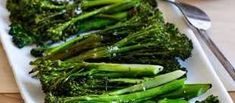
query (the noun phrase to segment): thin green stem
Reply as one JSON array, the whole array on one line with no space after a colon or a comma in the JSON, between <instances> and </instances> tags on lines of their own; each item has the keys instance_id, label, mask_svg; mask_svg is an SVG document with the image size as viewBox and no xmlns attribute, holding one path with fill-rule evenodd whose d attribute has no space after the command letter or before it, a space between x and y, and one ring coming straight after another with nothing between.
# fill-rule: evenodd
<instances>
[{"instance_id":1,"label":"thin green stem","mask_svg":"<svg viewBox=\"0 0 235 103\"><path fill-rule=\"evenodd\" d=\"M155 97L172 91L182 87L184 84L185 79L180 79L182 80L176 80L161 86L150 89L145 90L145 91L136 92L128 94L122 95L116 95L112 96L106 95L102 95L86 96L72 97L60 98L63 99L65 103L68 103L76 101L89 101L106 102L129 102L139 100L144 100L146 99Z\"/></svg>"},{"instance_id":2,"label":"thin green stem","mask_svg":"<svg viewBox=\"0 0 235 103\"><path fill-rule=\"evenodd\" d=\"M53 40L53 37L57 39L61 39L59 38L61 34L62 36L64 29L65 29L77 22L81 20L84 20L85 19L101 13L105 13L105 12L118 7L121 5L125 4L126 2L122 3L120 3L106 6L95 10L93 11L84 13L78 16L73 18L68 21L58 25L59 26L53 27L48 29L48 32L49 34L52 38Z\"/></svg>"},{"instance_id":3,"label":"thin green stem","mask_svg":"<svg viewBox=\"0 0 235 103\"><path fill-rule=\"evenodd\" d=\"M100 72L106 72L123 73L130 74L130 75L132 74L137 76L142 75L140 76L147 75L155 75L163 70L163 67L162 66L154 65L132 64L122 64L106 63L87 63L87 67Z\"/></svg>"},{"instance_id":4,"label":"thin green stem","mask_svg":"<svg viewBox=\"0 0 235 103\"><path fill-rule=\"evenodd\" d=\"M83 0L81 4L81 8L85 9L97 6L99 6L111 4L120 3L128 1L131 1L129 0Z\"/></svg>"},{"instance_id":5,"label":"thin green stem","mask_svg":"<svg viewBox=\"0 0 235 103\"><path fill-rule=\"evenodd\" d=\"M145 80L141 79L138 79L126 78L121 78L117 79L110 79L107 81L111 82L115 82L128 83L134 84L141 83Z\"/></svg>"},{"instance_id":6,"label":"thin green stem","mask_svg":"<svg viewBox=\"0 0 235 103\"><path fill-rule=\"evenodd\" d=\"M166 94L161 96L161 98L167 98L172 99L183 98L188 100L201 95L207 91L211 88L211 84L187 84L182 88L180 89L170 93L171 94Z\"/></svg>"},{"instance_id":7,"label":"thin green stem","mask_svg":"<svg viewBox=\"0 0 235 103\"><path fill-rule=\"evenodd\" d=\"M142 83L126 88L115 91L108 93L111 95L118 95L123 94L130 93L143 90L146 89L152 88L158 86L169 82L179 78L183 76L183 74L184 76L186 72L179 70L175 71L170 73L164 74L157 76L152 79L147 80Z\"/></svg>"}]
</instances>

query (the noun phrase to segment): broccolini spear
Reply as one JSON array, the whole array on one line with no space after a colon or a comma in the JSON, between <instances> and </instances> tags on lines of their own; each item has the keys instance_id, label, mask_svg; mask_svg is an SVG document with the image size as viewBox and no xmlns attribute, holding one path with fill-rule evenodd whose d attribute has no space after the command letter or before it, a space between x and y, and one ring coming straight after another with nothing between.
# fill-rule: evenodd
<instances>
[{"instance_id":1,"label":"broccolini spear","mask_svg":"<svg viewBox=\"0 0 235 103\"><path fill-rule=\"evenodd\" d=\"M141 83L134 85L133 86L122 89L117 90L109 93L109 95L114 95L127 94L129 93L143 90L143 88L146 89L152 88L166 83L177 79L181 77L185 74L185 72L180 70L179 70L165 74L160 75L153 78L148 79L145 81Z\"/></svg>"},{"instance_id":2,"label":"broccolini spear","mask_svg":"<svg viewBox=\"0 0 235 103\"><path fill-rule=\"evenodd\" d=\"M92 50L90 50L68 60L69 61L84 61L88 60L97 59L107 58L111 59L120 55L122 55L134 53L140 51L139 55L150 56L157 56L161 55L163 57L178 57L184 60L188 58L191 54L192 46L192 42L183 34L179 33L179 32L173 25L165 24L158 21L155 22L155 23L144 28L140 30L135 33L129 35L121 40L110 46L99 47ZM170 33L169 34L168 29L172 29L176 32L174 33Z\"/></svg>"},{"instance_id":3,"label":"broccolini spear","mask_svg":"<svg viewBox=\"0 0 235 103\"><path fill-rule=\"evenodd\" d=\"M102 7L92 11L83 13L82 14L72 18L70 20L63 23L61 23L53 27L49 28L47 32L48 32L48 36L52 39L50 40L56 41L61 40L61 37L63 40L63 35L65 35L64 31L69 28L69 27L73 25L79 21L83 20L96 15L102 13L104 13L111 10L116 8L120 8L121 5L127 5L132 4L129 6L134 7L138 4L139 0L126 1L124 0L125 1L114 4ZM124 7L123 9L125 9ZM128 7L127 9L129 9Z\"/></svg>"},{"instance_id":4,"label":"broccolini spear","mask_svg":"<svg viewBox=\"0 0 235 103\"><path fill-rule=\"evenodd\" d=\"M185 70L187 69L183 67L179 64L178 59L175 59L175 57L164 57L164 54L162 57L161 55L155 56L137 55L133 55L131 52L130 54L118 56L119 57L115 57L111 59L92 60L88 61L91 62L98 62L102 61L118 63L127 63L134 64L132 63L143 64L149 64L160 65L164 67L164 70L161 72L162 74L174 71L175 70ZM151 52L150 50L149 52Z\"/></svg>"},{"instance_id":5,"label":"broccolini spear","mask_svg":"<svg viewBox=\"0 0 235 103\"><path fill-rule=\"evenodd\" d=\"M37 77L44 74L43 73L43 72L47 72L49 73L55 71L70 71L74 69L74 71L76 71L82 74L76 74L79 75L84 76L89 75L87 76L92 75L98 73L108 72L109 73L124 73L123 76L125 73L129 74L130 72L130 75L125 75L132 77L132 76L136 77L141 76L152 76L158 74L164 68L161 66L155 65L151 65L133 64L122 64L104 63L92 63L80 62L76 63L72 62L56 61L52 61L48 60L47 61L35 62L31 62L31 65L34 65L35 67L31 72L31 73L35 73L37 74L33 74ZM62 73L64 72L60 72L58 73ZM85 71L87 72L84 72ZM134 74L131 74L132 73Z\"/></svg>"},{"instance_id":6,"label":"broccolini spear","mask_svg":"<svg viewBox=\"0 0 235 103\"><path fill-rule=\"evenodd\" d=\"M95 90L93 89L98 88L99 88L105 91L109 90L111 88L119 86L120 87L130 84L135 84L137 80L130 78L136 78L146 76L153 76L157 74L161 71L162 71L162 67L161 66L153 65L149 65L127 64L123 64L101 63L73 63L58 61L43 61L41 62L34 62L35 67L32 71L33 75L38 78L40 79L44 91L47 92L51 91L54 94L67 94L72 92L74 95L74 93L83 94L87 93L92 90L89 89ZM113 81L113 78L121 78L119 77L124 77L127 79L114 79ZM73 92L68 88L70 88L75 92ZM139 83L143 80L138 80ZM64 91L69 90L66 92ZM75 88L75 90L72 89Z\"/></svg>"},{"instance_id":7,"label":"broccolini spear","mask_svg":"<svg viewBox=\"0 0 235 103\"><path fill-rule=\"evenodd\" d=\"M77 10L80 6L80 0L76 0L72 3L66 2L58 2L47 0L19 0L21 1L15 0L8 0L7 2L7 6L8 10L11 12L10 18L12 23L10 32L12 31L16 31L15 24L20 25L28 32L20 31L18 32L24 32L24 35L20 35L23 33L15 34L13 34L13 41L15 45L21 48L27 45L33 44L44 45L46 44L55 42L55 40L59 41L58 38L60 38L60 40L64 40L66 38L71 35L77 34L79 32L85 32L91 30L103 28L109 25L115 24L117 22L123 19L127 18L125 14L131 9L127 9L129 8L133 8L135 6L133 3L127 7L128 6L123 6L121 13L118 15L111 13L113 14L103 14L112 17L116 17L114 18L110 18L99 16L95 17L94 15L86 15L89 14L97 14L99 10L94 10L90 11L82 10L83 12L81 13L77 13ZM62 31L65 32L61 37L53 36L57 38L53 38L50 34L52 33L44 32L53 27L58 27L59 24L65 23L64 25L68 25L65 22L71 20L69 19L74 18L78 16L79 15L84 15L77 18L83 19L87 18L84 23L80 21L78 22L73 22L73 25L69 25L69 26L66 30ZM84 12L90 12L92 13L82 13ZM110 6L112 5L108 5L106 6ZM18 36L19 34L19 37L15 37Z\"/></svg>"},{"instance_id":8,"label":"broccolini spear","mask_svg":"<svg viewBox=\"0 0 235 103\"><path fill-rule=\"evenodd\" d=\"M186 100L190 100L190 99L194 98L203 94L211 88L211 84L187 84L182 88L177 90L172 92L172 93L159 96L161 97L159 98L163 98L174 99L181 98Z\"/></svg>"},{"instance_id":9,"label":"broccolini spear","mask_svg":"<svg viewBox=\"0 0 235 103\"><path fill-rule=\"evenodd\" d=\"M164 66L165 67L164 72L169 72L173 70L182 69L184 69L179 64L175 58L179 57L183 60L187 59L191 54L192 46L192 42L183 34L181 34L175 26L171 24L165 24L159 21L155 21L156 24L153 24L144 28L139 31L132 34L130 34L112 45L108 46L98 47L88 51L82 53L77 56L67 60L71 62L78 61L100 62L105 61L105 62L130 63L154 64L159 64Z\"/></svg>"},{"instance_id":10,"label":"broccolini spear","mask_svg":"<svg viewBox=\"0 0 235 103\"><path fill-rule=\"evenodd\" d=\"M45 101L49 102L47 103L52 103L56 101L56 102L60 103L64 103L81 102L122 102L132 102L146 100L151 98L156 97L162 94L172 92L170 91L176 90L179 88L181 88L184 84L185 79L181 79L179 80L175 80L169 83L167 83L163 85L149 89L143 91L135 92L127 94L119 95L105 95L107 94L99 95L89 95L83 96L65 97L60 97L54 96L50 94L47 95Z\"/></svg>"},{"instance_id":11,"label":"broccolini spear","mask_svg":"<svg viewBox=\"0 0 235 103\"><path fill-rule=\"evenodd\" d=\"M42 57L36 60L63 60L77 54L81 53L83 51L87 50L103 45L101 41L102 41L103 37L104 36L98 35L86 35L84 36L80 36L66 42L60 45L51 47L41 47L35 48L31 50L31 55L35 56L36 57Z\"/></svg>"},{"instance_id":12,"label":"broccolini spear","mask_svg":"<svg viewBox=\"0 0 235 103\"><path fill-rule=\"evenodd\" d=\"M104 37L97 35L94 36L92 35L90 36L79 36L71 40L66 41L66 42L61 45L49 47L39 47L31 50L31 54L36 57L45 56L51 56L49 57L44 57L49 59L51 57L54 57L50 59L63 59L67 58L73 54L78 53L82 51L96 46L97 45L101 44L100 39ZM120 13L109 15L104 15L109 17L99 18L95 18L91 20L84 21L79 23L73 27L71 28L76 28L80 30L81 32L86 31L88 31L94 29L98 29L102 27L105 27L109 25L113 24L122 19L126 20L125 19L131 14L128 12L120 12ZM61 51L66 51L72 51L74 52L63 52ZM74 42L80 42L81 40L81 43L77 44ZM74 33L73 29L69 31ZM53 54L57 53L55 56L51 54ZM69 50L65 50L68 48ZM61 53L58 54L58 51L59 52ZM108 19L105 19L106 18Z\"/></svg>"},{"instance_id":13,"label":"broccolini spear","mask_svg":"<svg viewBox=\"0 0 235 103\"><path fill-rule=\"evenodd\" d=\"M83 7L84 9L98 6L105 5L113 4L127 1L131 1L129 0L83 0L81 4L82 5L82 9ZM146 3L146 1L154 7L156 7L157 3L155 0L145 0Z\"/></svg>"},{"instance_id":14,"label":"broccolini spear","mask_svg":"<svg viewBox=\"0 0 235 103\"><path fill-rule=\"evenodd\" d=\"M117 4L115 3L125 2L129 0L83 0L81 3L81 8L85 10L85 9L89 8L96 7L104 5Z\"/></svg>"},{"instance_id":15,"label":"broccolini spear","mask_svg":"<svg viewBox=\"0 0 235 103\"><path fill-rule=\"evenodd\" d=\"M211 84L185 84L183 87L171 92L172 93L167 93L159 96L155 98L149 99L154 103L189 103L188 101L191 99L201 95L208 91L211 87ZM212 96L211 96L209 97L207 98L209 99L204 100L208 102L204 102L207 103L218 103L216 102L210 102L208 101L218 100L216 97ZM198 101L198 102L195 103L202 103Z\"/></svg>"},{"instance_id":16,"label":"broccolini spear","mask_svg":"<svg viewBox=\"0 0 235 103\"><path fill-rule=\"evenodd\" d=\"M63 60L75 55L77 55L83 51L83 48L87 48L91 49L97 47L99 45L95 46L91 46L93 44L100 44L99 46L100 46L104 45L108 45L112 44L125 37L131 33L135 32L140 29L146 26L155 22L155 21L159 21L164 22L163 19L162 14L159 10L153 11L153 7L146 3L143 3L137 7L135 13L133 17L127 20L118 23L112 26L110 26L105 29L95 33L93 33L88 36L79 36L60 45L54 47L38 48L32 50L31 53L34 56L46 56L43 58L52 59L59 59ZM69 51L71 52L65 52L65 50ZM94 40L95 41L90 41L90 40ZM89 46L85 46L88 44Z\"/></svg>"}]
</instances>

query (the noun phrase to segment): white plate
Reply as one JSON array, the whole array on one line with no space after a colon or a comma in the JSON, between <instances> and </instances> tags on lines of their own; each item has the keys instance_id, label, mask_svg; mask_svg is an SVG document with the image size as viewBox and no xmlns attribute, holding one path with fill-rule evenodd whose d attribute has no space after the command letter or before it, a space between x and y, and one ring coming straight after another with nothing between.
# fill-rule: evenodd
<instances>
[{"instance_id":1,"label":"white plate","mask_svg":"<svg viewBox=\"0 0 235 103\"><path fill-rule=\"evenodd\" d=\"M177 8L169 4L160 2L162 3L159 3L160 8L164 13L166 20L169 22L176 24L180 31L184 33L191 39L192 39L194 46L194 48L192 52L192 57L190 57L187 61L183 62L182 61L182 65L186 67L188 70L188 75L187 73L188 78L187 82L190 83L212 83L213 87L205 94L191 101L205 99L208 95L213 94L219 96L221 103L233 103L232 100L221 82L213 69L200 44L192 31L186 24L181 14ZM44 95L41 89L39 81L35 79L32 79L28 73L31 69L29 62L35 58L31 57L29 51L30 51L32 47L26 47L22 49L17 49L19 48L15 47L11 41L11 37L8 33L9 27L9 21L8 17L10 13L6 10L5 5L6 0L0 0L0 34L2 44L5 50L14 74L15 78L16 81L20 91L23 98L26 103L42 103L44 99Z\"/></svg>"}]
</instances>

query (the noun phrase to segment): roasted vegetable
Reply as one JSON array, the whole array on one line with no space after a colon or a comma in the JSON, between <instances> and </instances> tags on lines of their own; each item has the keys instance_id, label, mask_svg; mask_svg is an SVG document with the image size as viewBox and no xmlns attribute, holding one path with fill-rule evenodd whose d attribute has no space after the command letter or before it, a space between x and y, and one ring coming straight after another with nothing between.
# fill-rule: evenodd
<instances>
[{"instance_id":1,"label":"roasted vegetable","mask_svg":"<svg viewBox=\"0 0 235 103\"><path fill-rule=\"evenodd\" d=\"M178 57L184 60L190 56L191 55L192 45L191 41L184 35L177 31L176 30L174 34L167 32L169 28L169 24L166 25L156 21L155 23L144 28L132 34L131 34L117 42L112 45L108 46L98 47L80 54L79 55L68 60L66 61L89 61L103 59L108 59L105 61L111 61L116 59L114 58L120 59L124 56L126 56L130 55L129 57L139 56L140 57L156 57L160 59L174 58ZM171 28L175 30L177 29Z\"/></svg>"},{"instance_id":2,"label":"roasted vegetable","mask_svg":"<svg viewBox=\"0 0 235 103\"><path fill-rule=\"evenodd\" d=\"M29 45L35 43L39 44L43 43L48 40L48 38L45 34L45 29L59 22L67 19L71 16L73 16L68 12L73 12L76 7L77 9L77 3L69 4L70 3L56 4L49 0L7 0L7 7L10 12L10 19L12 23L12 28L9 32L15 31L14 30L14 26L16 25L20 25L24 30L22 29L17 32L13 35L13 39L14 43L17 46L21 48L27 45ZM28 38L34 38L29 42ZM25 33L21 35L21 32L24 32ZM27 32L25 32L25 29Z\"/></svg>"},{"instance_id":3,"label":"roasted vegetable","mask_svg":"<svg viewBox=\"0 0 235 103\"><path fill-rule=\"evenodd\" d=\"M106 12L116 8L118 8L122 5L132 5L133 8L137 3L135 2L138 0L132 0L134 1L130 1L126 2L128 1L123 2L110 5L106 6L100 8L89 12L85 12L82 14L72 18L69 20L65 22L61 23L60 23L57 25L48 29L47 32L48 32L48 36L49 36L51 40L57 41L62 39L63 41L65 37L67 37L65 32L64 31L73 25L74 25L78 22L80 21L96 15L102 13L106 13ZM125 9L124 7L123 9ZM68 33L67 35L69 35Z\"/></svg>"},{"instance_id":4,"label":"roasted vegetable","mask_svg":"<svg viewBox=\"0 0 235 103\"><path fill-rule=\"evenodd\" d=\"M100 63L73 63L58 61L42 61L44 62L33 64L35 67L31 73L36 77L40 79L44 91L47 92L49 91L54 92L57 92L52 94L66 94L66 90L73 87L80 88L82 89L76 92L78 92L82 94L87 93L84 91L91 89L96 92L95 88L99 88L105 91L109 90L109 87L118 87L120 83L121 84L133 84L133 82L127 82L129 81L133 81L136 79L126 79L129 78L140 78L146 76L154 76L164 69L161 66L151 65L126 64L122 64ZM177 76L183 76L179 74L185 73L183 72L175 72L173 78L180 78ZM127 78L125 79L121 79L117 80L121 77ZM58 91L62 89L60 88L64 88L64 90L60 91ZM173 79L169 78L169 80ZM77 85L77 87L75 86L73 85ZM167 80L166 78L165 83ZM103 84L106 83L106 85Z\"/></svg>"},{"instance_id":5,"label":"roasted vegetable","mask_svg":"<svg viewBox=\"0 0 235 103\"><path fill-rule=\"evenodd\" d=\"M47 103L111 103L115 102L120 103L188 103L189 100L203 94L211 88L211 84L185 84L186 76L185 68L180 65L178 61L183 61L190 57L193 46L191 40L184 34L179 31L173 24L164 22L163 14L156 8L157 4L155 0L68 0L64 1L46 0L7 0L7 8L11 13L10 17L12 24L9 32L13 37L13 41L17 46L21 48L27 45L34 44L40 45L39 47L32 50L31 54L38 58L30 63L34 67L30 73L35 78L40 80L43 92L46 94L45 101ZM197 103L204 103L217 102L217 97L211 96L205 100ZM52 45L60 40L68 40L59 44ZM89 31L93 32L81 35L80 34ZM67 39L72 35L78 35L72 38Z\"/></svg>"},{"instance_id":6,"label":"roasted vegetable","mask_svg":"<svg viewBox=\"0 0 235 103\"><path fill-rule=\"evenodd\" d=\"M34 43L36 41L35 39L37 38L28 31L24 28L23 29L22 25L13 23L12 25L11 23L11 28L9 32L9 34L13 36L12 40L14 44L18 44L16 46L20 48L24 47L26 45Z\"/></svg>"},{"instance_id":7,"label":"roasted vegetable","mask_svg":"<svg viewBox=\"0 0 235 103\"><path fill-rule=\"evenodd\" d=\"M96 44L101 44L99 46L106 45L109 45L114 43L132 33L135 32L144 27L155 22L155 21L164 22L163 20L162 13L159 11L153 11L153 7L152 7L148 4L145 3L138 6L135 11L135 16L131 17L131 18L124 21L118 23L112 26L110 26L105 29L95 33L89 34L89 36L79 36L60 45L51 47L43 47L37 48L32 50L31 54L36 57L41 56L48 56L44 58L51 59L63 59L61 60L67 59L70 55L70 57L80 53L82 52L84 47L89 47L89 49L91 49L98 46L98 45L96 46ZM62 56L58 57L57 55L65 55L65 52L67 56ZM64 51L68 51L69 48L69 53ZM93 39L93 42L89 41ZM95 45L95 46L92 46L94 43ZM103 16L105 15L100 15ZM88 45L90 46L85 46Z\"/></svg>"},{"instance_id":8,"label":"roasted vegetable","mask_svg":"<svg viewBox=\"0 0 235 103\"><path fill-rule=\"evenodd\" d=\"M147 79L147 80L143 82L133 86L126 88L114 91L109 93L109 95L114 95L125 94L129 93L143 90L143 88L146 89L152 88L160 85L164 84L173 80L175 80L183 76L186 73L183 71L178 70L170 73L169 73L154 77L154 78Z\"/></svg>"},{"instance_id":9,"label":"roasted vegetable","mask_svg":"<svg viewBox=\"0 0 235 103\"><path fill-rule=\"evenodd\" d=\"M138 92L131 93L127 94L119 95L111 95L111 96L106 94L98 95L90 95L84 96L66 97L57 97L50 94L49 93L46 97L46 101L49 103L57 102L60 103L67 103L84 102L89 103L106 102L104 103L117 102L122 103L131 102L140 101L155 97L165 93L168 93L181 87L184 85L184 79L180 79L182 80L176 80L166 84L160 86L145 90Z\"/></svg>"},{"instance_id":10,"label":"roasted vegetable","mask_svg":"<svg viewBox=\"0 0 235 103\"><path fill-rule=\"evenodd\" d=\"M198 96L206 92L211 86L210 84L184 84L184 79L177 80L185 75L184 71L179 70L164 74L156 75L164 69L160 66L154 65L127 64L96 63L77 62L79 63L61 61L54 61L46 60L48 61L35 62L31 62L35 67L31 72L34 77L39 78L42 84L42 88L47 95L46 96L45 102L50 103L56 102L61 103L67 102L69 103L84 102L88 103L107 102L121 102L119 103L132 102L139 103L149 101L147 102L162 103L170 103L174 101L178 101L180 103L186 103L187 100ZM159 100L162 98L170 98L168 99Z\"/></svg>"},{"instance_id":11,"label":"roasted vegetable","mask_svg":"<svg viewBox=\"0 0 235 103\"><path fill-rule=\"evenodd\" d=\"M173 99L181 98L187 100L189 100L193 98L201 95L211 88L211 84L188 84L186 85L182 88L171 93L170 94L162 95L162 98L166 98Z\"/></svg>"},{"instance_id":12,"label":"roasted vegetable","mask_svg":"<svg viewBox=\"0 0 235 103\"><path fill-rule=\"evenodd\" d=\"M87 3L89 6L91 2L90 0L82 0L82 3L78 0L67 2L59 2L48 0L7 0L7 9L11 12L10 19L12 23L11 28L9 32L13 32L15 25L19 25L26 30L21 29L13 35L12 35L14 40L14 44L20 48L24 47L24 46L32 44L45 45L59 41L67 39L69 36L92 30L97 30L116 23L119 21L127 19L129 14L133 13L129 12L139 4L140 0L119 0L114 3L108 3L112 0L107 0L102 2L109 5L101 5L98 3L93 3L92 1L92 6L87 7ZM80 8L87 8L84 10ZM33 38L30 41L29 38ZM93 8L94 5L96 9Z\"/></svg>"}]
</instances>

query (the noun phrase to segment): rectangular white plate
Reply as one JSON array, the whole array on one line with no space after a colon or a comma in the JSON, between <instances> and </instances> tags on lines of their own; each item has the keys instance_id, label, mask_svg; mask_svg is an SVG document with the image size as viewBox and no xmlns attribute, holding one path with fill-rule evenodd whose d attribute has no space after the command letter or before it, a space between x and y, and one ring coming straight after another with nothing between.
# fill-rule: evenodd
<instances>
[{"instance_id":1,"label":"rectangular white plate","mask_svg":"<svg viewBox=\"0 0 235 103\"><path fill-rule=\"evenodd\" d=\"M213 69L200 44L192 31L186 24L181 14L177 8L169 4L160 2L159 5L160 9L164 12L164 16L167 21L173 23L179 28L181 32L185 33L193 42L194 46L194 48L192 52L192 57L190 57L187 61L183 62L182 61L182 65L186 67L188 71L188 75L187 73L188 78L187 82L190 83L212 83L213 87L205 94L191 101L205 99L208 95L213 94L219 96L221 103L233 103L232 100L221 82ZM13 71L15 78L16 81L20 91L23 98L26 103L43 103L44 98L44 94L41 90L40 84L38 80L32 79L28 73L31 69L32 68L29 64L30 61L34 59L35 58L31 57L29 51L30 51L32 47L26 47L22 49L20 49L13 45L11 41L11 37L8 33L9 27L9 18L8 20L9 13L6 9L5 6L6 0L0 0L0 35L2 44L6 52L8 59Z\"/></svg>"}]
</instances>

